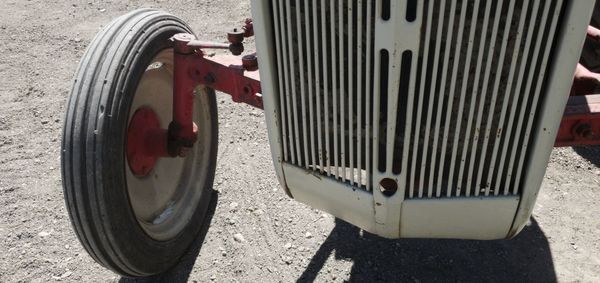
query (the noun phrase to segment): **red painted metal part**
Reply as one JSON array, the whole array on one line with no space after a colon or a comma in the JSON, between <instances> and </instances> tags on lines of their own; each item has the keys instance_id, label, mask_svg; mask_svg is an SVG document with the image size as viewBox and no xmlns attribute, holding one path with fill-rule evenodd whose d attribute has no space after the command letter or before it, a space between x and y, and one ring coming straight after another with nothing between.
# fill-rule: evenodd
<instances>
[{"instance_id":1,"label":"red painted metal part","mask_svg":"<svg viewBox=\"0 0 600 283\"><path fill-rule=\"evenodd\" d=\"M178 34L172 39L175 43L174 62L173 116L173 120L169 126L169 146L168 151L173 155L181 155L180 149L183 147L192 147L197 138L197 132L194 131L193 115L194 101L194 90L197 84L190 75L189 70L194 67L191 57L195 56L195 50L186 44L195 38L189 34Z\"/></svg>"},{"instance_id":2,"label":"red painted metal part","mask_svg":"<svg viewBox=\"0 0 600 283\"><path fill-rule=\"evenodd\" d=\"M598 29L592 26L588 26L587 34L588 38L592 39L594 41L599 44L600 44L600 29Z\"/></svg>"},{"instance_id":3,"label":"red painted metal part","mask_svg":"<svg viewBox=\"0 0 600 283\"><path fill-rule=\"evenodd\" d=\"M555 145L556 147L586 145L600 145L600 94L593 94L600 86L600 74L592 72L579 63L575 72L572 90L561 123ZM587 32L587 37L600 45L600 30L589 25Z\"/></svg>"},{"instance_id":4,"label":"red painted metal part","mask_svg":"<svg viewBox=\"0 0 600 283\"><path fill-rule=\"evenodd\" d=\"M247 104L263 110L263 102L261 94L261 87L259 73L258 69L252 70L247 70L239 57L231 56L217 56L213 58L207 58L200 55L192 58L194 68L192 72L196 81L201 84L222 92L229 94L234 102L243 103ZM255 55L249 55L244 58L252 58L256 59Z\"/></svg>"},{"instance_id":5,"label":"red painted metal part","mask_svg":"<svg viewBox=\"0 0 600 283\"><path fill-rule=\"evenodd\" d=\"M142 107L135 112L130 122L128 129L127 138L126 153L129 166L134 175L141 177L146 176L153 168L156 162L159 157L166 157L170 156L167 150L167 130L160 127L160 123L157 114L150 108L146 107Z\"/></svg>"},{"instance_id":6,"label":"red painted metal part","mask_svg":"<svg viewBox=\"0 0 600 283\"><path fill-rule=\"evenodd\" d=\"M171 39L174 47L173 117L168 129L161 129L157 115L152 109L145 107L137 109L129 125L126 149L127 160L132 171L136 176L145 177L153 168L158 158L184 156L189 148L193 147L197 139L198 129L193 120L194 98L194 89L200 84L231 95L234 102L249 104L260 109L264 108L262 98L259 94L261 90L257 60L254 54L245 56L242 58L234 56L221 56L210 58L205 57L202 48L210 48L229 49L234 53L241 53L243 49L242 39L253 35L252 20L247 20L241 31L235 30L229 33L231 45L198 41L192 34L177 34Z\"/></svg>"},{"instance_id":7,"label":"red painted metal part","mask_svg":"<svg viewBox=\"0 0 600 283\"><path fill-rule=\"evenodd\" d=\"M600 94L593 95L571 96L565 110L555 145L557 147L580 145L600 145Z\"/></svg>"}]
</instances>

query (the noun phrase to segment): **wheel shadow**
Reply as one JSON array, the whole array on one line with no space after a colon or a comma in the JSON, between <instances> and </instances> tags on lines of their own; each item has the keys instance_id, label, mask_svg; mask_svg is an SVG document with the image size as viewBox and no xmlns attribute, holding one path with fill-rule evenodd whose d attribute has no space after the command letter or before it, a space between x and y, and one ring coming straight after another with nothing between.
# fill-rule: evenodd
<instances>
[{"instance_id":1,"label":"wheel shadow","mask_svg":"<svg viewBox=\"0 0 600 283\"><path fill-rule=\"evenodd\" d=\"M312 282L323 269L328 258L333 255L339 260L349 261L353 263L348 282L368 282L379 281L402 282L408 281L415 282L462 282L557 282L551 253L547 239L535 220L531 218L531 225L527 227L515 238L511 240L485 241L405 239L401 240L389 240L364 232L355 227L337 219L335 227L314 256L298 282Z\"/></svg>"},{"instance_id":2,"label":"wheel shadow","mask_svg":"<svg viewBox=\"0 0 600 283\"><path fill-rule=\"evenodd\" d=\"M118 281L121 283L135 283L158 282L188 282L191 271L192 271L201 249L215 211L218 201L218 194L216 191L212 191L212 196L204 222L204 224L196 240L192 244L188 252L184 255L176 266L164 273L153 276L141 278L129 278L123 277Z\"/></svg>"},{"instance_id":3,"label":"wheel shadow","mask_svg":"<svg viewBox=\"0 0 600 283\"><path fill-rule=\"evenodd\" d=\"M573 149L577 154L594 164L595 166L600 168L600 146L574 146Z\"/></svg>"}]
</instances>

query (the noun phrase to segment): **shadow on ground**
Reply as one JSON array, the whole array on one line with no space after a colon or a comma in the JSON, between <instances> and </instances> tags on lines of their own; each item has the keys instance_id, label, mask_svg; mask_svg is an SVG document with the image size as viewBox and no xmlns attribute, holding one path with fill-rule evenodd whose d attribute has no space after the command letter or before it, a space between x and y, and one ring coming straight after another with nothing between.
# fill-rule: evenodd
<instances>
[{"instance_id":1,"label":"shadow on ground","mask_svg":"<svg viewBox=\"0 0 600 283\"><path fill-rule=\"evenodd\" d=\"M357 228L340 220L336 220L336 226L314 256L298 282L313 282L319 273L326 273L324 266L329 257L333 255L338 260L352 261L353 265L349 277L350 282L371 282L375 281L398 282L455 282L459 281L474 282L553 282L557 281L548 240L533 218L530 226L526 227L522 233L512 240L489 241L444 240L423 240L417 239L389 240L363 232Z\"/></svg>"},{"instance_id":2,"label":"shadow on ground","mask_svg":"<svg viewBox=\"0 0 600 283\"><path fill-rule=\"evenodd\" d=\"M186 255L181 260L179 264L170 270L160 275L141 278L126 278L124 277L119 280L120 283L129 283L164 282L187 282L201 249L217 205L218 201L218 193L214 192L210 203L204 223L205 224L202 228L197 239L192 244L192 246Z\"/></svg>"},{"instance_id":3,"label":"shadow on ground","mask_svg":"<svg viewBox=\"0 0 600 283\"><path fill-rule=\"evenodd\" d=\"M577 146L573 147L573 149L577 154L594 164L596 167L600 167L600 146Z\"/></svg>"}]
</instances>

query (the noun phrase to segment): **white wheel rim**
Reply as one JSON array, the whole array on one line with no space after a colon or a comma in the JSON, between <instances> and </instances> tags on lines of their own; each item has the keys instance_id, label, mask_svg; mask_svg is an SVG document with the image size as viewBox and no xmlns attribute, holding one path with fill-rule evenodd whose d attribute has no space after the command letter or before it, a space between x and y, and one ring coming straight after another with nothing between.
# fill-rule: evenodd
<instances>
[{"instance_id":1,"label":"white wheel rim","mask_svg":"<svg viewBox=\"0 0 600 283\"><path fill-rule=\"evenodd\" d=\"M126 163L126 177L128 193L132 209L141 227L149 237L159 241L166 241L174 238L185 228L192 219L199 202L203 195L209 168L212 135L211 120L208 98L209 93L205 88L199 87L196 91L194 103L194 121L198 127L198 140L192 149L185 158L159 158L151 172L145 177L136 177ZM141 107L148 107L154 110L160 122L160 126L166 129L172 119L173 61L173 49L168 49L159 53L145 71L138 85L130 110L128 122L132 120L135 111Z\"/></svg>"}]
</instances>

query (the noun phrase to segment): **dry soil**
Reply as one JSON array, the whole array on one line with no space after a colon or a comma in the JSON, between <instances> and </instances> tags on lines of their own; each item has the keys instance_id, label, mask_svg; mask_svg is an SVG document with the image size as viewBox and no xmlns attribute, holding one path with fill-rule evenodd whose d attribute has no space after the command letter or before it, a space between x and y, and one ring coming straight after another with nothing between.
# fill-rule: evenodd
<instances>
[{"instance_id":1,"label":"dry soil","mask_svg":"<svg viewBox=\"0 0 600 283\"><path fill-rule=\"evenodd\" d=\"M218 98L220 130L220 141L212 221L179 266L163 276L146 279L146 281L251 282L329 281L525 281L600 282L600 151L596 148L562 148L554 151L531 223L516 239L490 242L450 240L387 240L365 233L330 216L290 200L280 191L272 168L263 113L248 106L235 104L221 93ZM240 24L250 13L249 2L233 0L173 1L80 1L1 0L0 9L0 282L30 281L35 282L61 281L80 282L128 281L99 266L86 254L73 232L64 206L60 173L59 148L64 109L72 76L84 49L101 27L117 16L140 7L155 7L169 11L185 19L203 39L225 41L224 31ZM235 242L233 235L240 233L245 242Z\"/></svg>"}]
</instances>

